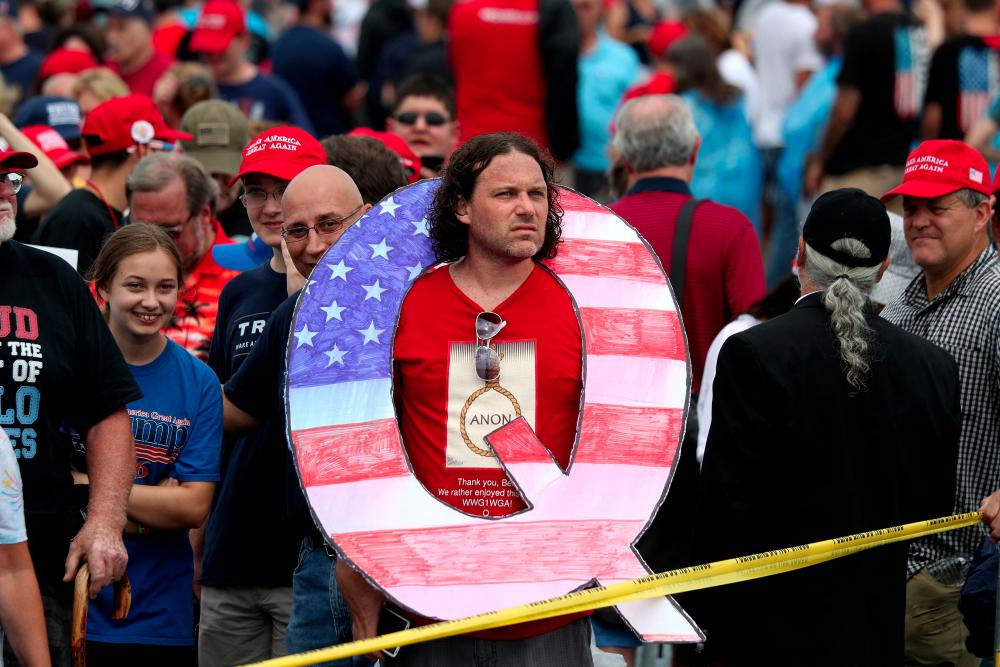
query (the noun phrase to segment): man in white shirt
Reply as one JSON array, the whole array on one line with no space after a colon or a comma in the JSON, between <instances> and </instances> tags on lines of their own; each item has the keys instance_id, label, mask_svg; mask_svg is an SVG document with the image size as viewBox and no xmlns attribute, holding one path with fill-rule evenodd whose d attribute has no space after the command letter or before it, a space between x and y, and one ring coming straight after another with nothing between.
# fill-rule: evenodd
<instances>
[{"instance_id":1,"label":"man in white shirt","mask_svg":"<svg viewBox=\"0 0 1000 667\"><path fill-rule=\"evenodd\" d=\"M810 8L809 0L778 0L767 4L758 11L753 22L753 54L759 80L757 107L752 121L754 141L761 150L765 163L765 196L774 209L774 225L771 233L772 259L765 275L769 286L788 273L798 237L798 227L793 205L788 203L776 179L776 168L783 146L782 126L788 108L811 75L823 66L823 59L816 46L813 36L817 27L817 20Z\"/></svg>"},{"instance_id":2,"label":"man in white shirt","mask_svg":"<svg viewBox=\"0 0 1000 667\"><path fill-rule=\"evenodd\" d=\"M786 110L813 72L821 68L824 62L813 39L817 26L817 21L809 6L809 0L780 0L766 5L757 14L753 32L753 56L760 83L760 114L753 128L755 142L762 149L779 149L783 146L781 128Z\"/></svg>"}]
</instances>

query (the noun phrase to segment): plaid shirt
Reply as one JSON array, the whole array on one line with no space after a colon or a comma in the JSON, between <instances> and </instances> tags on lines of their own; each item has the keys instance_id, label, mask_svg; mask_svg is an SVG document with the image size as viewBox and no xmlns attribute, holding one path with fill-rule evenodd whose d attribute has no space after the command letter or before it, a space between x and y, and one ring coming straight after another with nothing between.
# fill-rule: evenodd
<instances>
[{"instance_id":1,"label":"plaid shirt","mask_svg":"<svg viewBox=\"0 0 1000 667\"><path fill-rule=\"evenodd\" d=\"M899 298L882 311L882 316L903 329L931 341L949 352L955 359L959 370L963 421L958 451L954 513L963 513L978 510L981 500L1000 486L1000 260L991 245L936 298L928 300L922 273L913 280ZM961 575L957 572L945 572L964 565L960 557L971 558L981 541L982 529L974 527L939 534L913 542L909 551L908 577L931 564L939 564L941 581Z\"/></svg>"}]
</instances>

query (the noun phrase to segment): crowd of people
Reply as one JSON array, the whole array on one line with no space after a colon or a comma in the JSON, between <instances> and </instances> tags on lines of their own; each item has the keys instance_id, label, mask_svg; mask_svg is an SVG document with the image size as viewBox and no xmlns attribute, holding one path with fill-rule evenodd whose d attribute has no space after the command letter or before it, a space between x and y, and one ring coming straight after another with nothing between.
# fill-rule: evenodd
<instances>
[{"instance_id":1,"label":"crowd of people","mask_svg":"<svg viewBox=\"0 0 1000 667\"><path fill-rule=\"evenodd\" d=\"M435 267L407 267L413 282L396 320L356 330L359 345L392 343L396 417L412 472L426 489L457 489L461 479L511 481L481 432L467 432L463 396L503 383L510 400L483 404L498 425L523 416L561 468L571 473L589 347L634 351L666 345L658 312L628 326L596 328L545 265L558 260L563 219L559 186L569 186L606 205L641 234L669 278L685 331L691 394L685 423L657 424L682 442L666 495L635 548L655 572L981 508L984 523L771 578L689 593L680 599L706 641L672 648L676 665L990 666L992 613L961 601L988 568L1000 527L1000 235L995 196L1000 180L1000 10L996 0L378 0L363 3L323 0L0 0L0 622L8 665L70 665L73 658L73 585L82 562L89 566L85 651L91 665L238 665L382 634L386 609L416 626L429 621L387 599L376 578L353 568L314 521L287 434L285 366L289 346L312 345L313 331L294 331L296 304L312 279L354 285L344 262L315 277L327 249L396 190L430 177L441 180L424 220L407 221L434 246ZM598 610L425 643L337 665L590 665L597 659L635 665L639 636L615 612ZM128 574L132 608L119 619L112 584ZM348 317L344 301L323 306L327 322ZM495 518L526 511L526 499L515 497ZM348 350L332 346L328 366L343 366ZM393 261L383 239L369 261ZM611 261L596 228L591 252ZM636 421L662 419L636 405ZM377 280L362 298L382 300Z\"/></svg>"}]
</instances>

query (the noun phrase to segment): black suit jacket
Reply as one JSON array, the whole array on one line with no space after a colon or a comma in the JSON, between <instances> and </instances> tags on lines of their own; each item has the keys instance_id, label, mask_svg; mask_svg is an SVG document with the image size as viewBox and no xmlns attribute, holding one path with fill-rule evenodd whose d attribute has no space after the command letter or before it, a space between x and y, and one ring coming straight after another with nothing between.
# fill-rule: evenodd
<instances>
[{"instance_id":1,"label":"black suit jacket","mask_svg":"<svg viewBox=\"0 0 1000 667\"><path fill-rule=\"evenodd\" d=\"M853 392L846 381L827 310L819 293L806 296L788 313L730 338L721 350L714 387L713 418L703 465L693 549L696 562L707 562L856 533L949 514L953 505L956 452L961 422L957 367L948 353L868 312L865 319L874 331L874 358L865 391ZM708 634L709 644L725 665L812 665L885 667L902 663L906 544L872 550L794 572L694 594L685 602Z\"/></svg>"}]
</instances>

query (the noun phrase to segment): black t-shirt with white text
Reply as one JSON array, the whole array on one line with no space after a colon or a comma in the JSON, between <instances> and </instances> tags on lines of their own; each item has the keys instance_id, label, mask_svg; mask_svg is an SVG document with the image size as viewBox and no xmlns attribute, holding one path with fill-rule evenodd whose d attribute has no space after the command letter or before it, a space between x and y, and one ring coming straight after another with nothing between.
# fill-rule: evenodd
<instances>
[{"instance_id":1,"label":"black t-shirt with white text","mask_svg":"<svg viewBox=\"0 0 1000 667\"><path fill-rule=\"evenodd\" d=\"M60 575L72 528L64 524L65 515L73 512L71 467L72 447L70 432L86 433L93 425L142 395L86 285L65 261L49 253L11 241L0 244L0 423L9 437L18 460L24 488L24 503L30 549L41 580Z\"/></svg>"}]
</instances>

